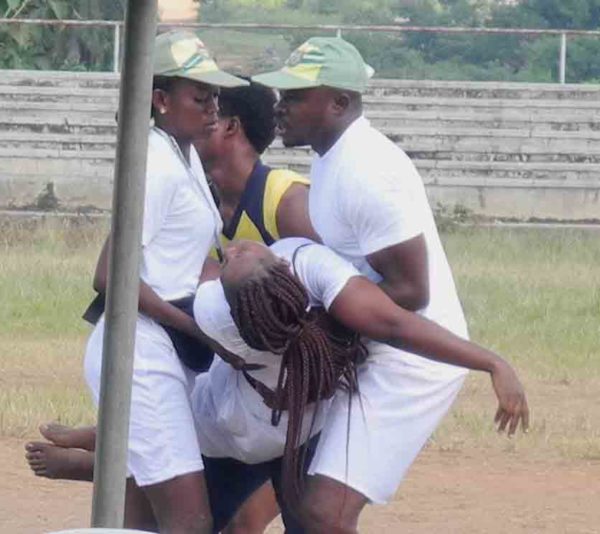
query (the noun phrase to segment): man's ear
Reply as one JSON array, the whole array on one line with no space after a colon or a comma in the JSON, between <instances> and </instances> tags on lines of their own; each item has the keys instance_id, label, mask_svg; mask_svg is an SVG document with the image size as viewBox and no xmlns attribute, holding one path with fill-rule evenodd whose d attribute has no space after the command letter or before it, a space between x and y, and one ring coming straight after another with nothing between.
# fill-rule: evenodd
<instances>
[{"instance_id":1,"label":"man's ear","mask_svg":"<svg viewBox=\"0 0 600 534\"><path fill-rule=\"evenodd\" d=\"M350 106L351 102L351 96L347 92L339 91L335 91L332 102L332 109L336 115L343 115L347 111Z\"/></svg>"},{"instance_id":2,"label":"man's ear","mask_svg":"<svg viewBox=\"0 0 600 534\"><path fill-rule=\"evenodd\" d=\"M238 134L239 130L243 130L239 117L234 116L232 117L228 117L226 120L225 137L230 137Z\"/></svg>"}]
</instances>

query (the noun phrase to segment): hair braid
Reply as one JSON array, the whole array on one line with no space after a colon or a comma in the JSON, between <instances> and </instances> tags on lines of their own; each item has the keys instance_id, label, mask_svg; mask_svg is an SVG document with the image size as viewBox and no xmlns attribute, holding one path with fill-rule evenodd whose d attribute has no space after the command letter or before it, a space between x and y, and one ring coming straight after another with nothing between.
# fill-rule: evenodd
<instances>
[{"instance_id":1,"label":"hair braid","mask_svg":"<svg viewBox=\"0 0 600 534\"><path fill-rule=\"evenodd\" d=\"M284 498L292 506L298 502L303 486L304 475L303 471L306 448L301 442L304 413L309 403L331 397L339 387L353 392L357 390L356 366L366 358L366 350L360 342L359 336L338 324L321 309L309 311L309 300L306 290L298 278L291 273L287 264L278 262L267 269L265 277L247 281L237 292L231 307L232 316L244 341L253 348L283 355L275 394L276 404L272 412L272 425L278 425L283 410L288 410L288 424L282 465L283 469L282 477Z\"/></svg>"}]
</instances>

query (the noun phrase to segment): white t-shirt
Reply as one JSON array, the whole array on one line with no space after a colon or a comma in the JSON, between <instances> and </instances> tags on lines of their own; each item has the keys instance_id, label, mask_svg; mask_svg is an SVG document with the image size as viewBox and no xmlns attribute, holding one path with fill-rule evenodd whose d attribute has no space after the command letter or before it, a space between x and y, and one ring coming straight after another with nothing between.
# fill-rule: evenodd
<instances>
[{"instance_id":1,"label":"white t-shirt","mask_svg":"<svg viewBox=\"0 0 600 534\"><path fill-rule=\"evenodd\" d=\"M280 457L283 453L287 428L287 412L283 412L279 426L271 425L271 409L266 406L262 398L250 385L242 373L217 357L208 372L198 376L192 398L192 404L197 423L200 448L203 454L210 457L230 457L250 464L262 462ZM242 339L234 323L220 280L203 283L199 286L194 304L194 313L196 321L203 332L246 362L264 365L262 369L248 372L255 378L274 391L276 387L282 356L250 348ZM351 277L360 275L350 264L325 247L302 238L289 238L276 242L270 247L273 252L291 263L294 253L298 247L308 244L298 251L294 264L295 273L304 285L308 293L311 306L323 306L327 310ZM316 434L322 427L328 401L322 401L310 435ZM303 422L302 441L308 439L314 411L314 405L307 409Z\"/></svg>"},{"instance_id":2,"label":"white t-shirt","mask_svg":"<svg viewBox=\"0 0 600 534\"><path fill-rule=\"evenodd\" d=\"M162 131L153 127L149 136L142 244L141 278L163 299L170 300L193 294L197 287L202 266L221 228L221 220L209 189L203 169L194 146L190 148L190 172L176 151L175 141Z\"/></svg>"},{"instance_id":3,"label":"white t-shirt","mask_svg":"<svg viewBox=\"0 0 600 534\"><path fill-rule=\"evenodd\" d=\"M382 277L370 267L366 257L375 252L423 234L427 248L430 291L430 302L421 314L463 337L467 337L467 328L448 262L439 237L421 178L408 156L392 142L371 126L364 117L359 117L344 133L330 150L322 157L315 155L312 163L310 176L309 211L313 226L325 244L350 262L365 276L378 284ZM410 360L410 364L449 373L466 372L461 369L393 349L381 351L396 359L400 353L403 360Z\"/></svg>"}]
</instances>

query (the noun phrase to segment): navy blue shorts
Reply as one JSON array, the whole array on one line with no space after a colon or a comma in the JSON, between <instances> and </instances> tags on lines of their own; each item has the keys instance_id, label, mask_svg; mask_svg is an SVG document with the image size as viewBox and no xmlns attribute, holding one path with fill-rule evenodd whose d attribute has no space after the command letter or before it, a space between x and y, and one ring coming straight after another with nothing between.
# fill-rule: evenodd
<instances>
[{"instance_id":1,"label":"navy blue shorts","mask_svg":"<svg viewBox=\"0 0 600 534\"><path fill-rule=\"evenodd\" d=\"M205 468L204 472L206 479L215 533L220 532L229 522L244 502L250 496L267 481L271 480L282 515L287 534L302 534L304 531L296 517L286 506L283 500L281 480L282 468L282 457L269 461L257 464L246 464L231 458L213 458L203 456ZM319 437L317 433L308 443L305 460L304 471L306 472L315 452Z\"/></svg>"}]
</instances>

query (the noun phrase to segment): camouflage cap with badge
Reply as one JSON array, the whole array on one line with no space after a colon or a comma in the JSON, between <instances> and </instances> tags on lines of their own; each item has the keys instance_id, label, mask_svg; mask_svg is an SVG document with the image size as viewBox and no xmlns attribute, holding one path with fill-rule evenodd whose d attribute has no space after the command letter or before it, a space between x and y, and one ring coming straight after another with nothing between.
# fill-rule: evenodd
<instances>
[{"instance_id":1,"label":"camouflage cap with badge","mask_svg":"<svg viewBox=\"0 0 600 534\"><path fill-rule=\"evenodd\" d=\"M253 76L252 80L258 83L281 90L300 89L325 86L362 93L366 90L367 84L374 71L364 60L356 48L350 43L339 37L312 37L295 50L288 59L282 69Z\"/></svg>"},{"instance_id":2,"label":"camouflage cap with badge","mask_svg":"<svg viewBox=\"0 0 600 534\"><path fill-rule=\"evenodd\" d=\"M248 85L247 81L220 70L216 63L211 57L203 42L193 32L185 31L171 31L157 35L155 40L154 61L154 76L179 77L193 80L220 87L235 87Z\"/></svg>"}]
</instances>

